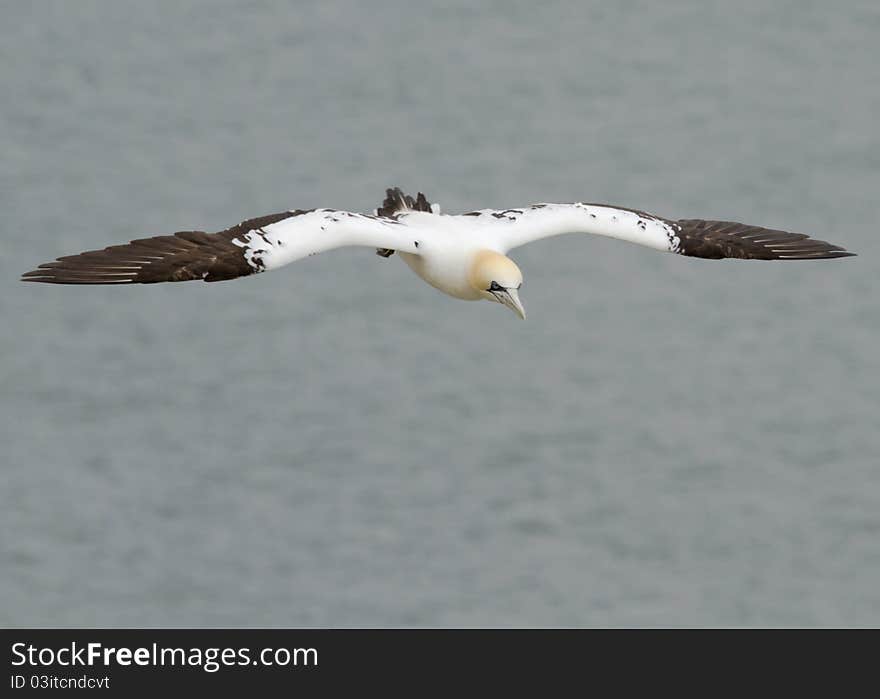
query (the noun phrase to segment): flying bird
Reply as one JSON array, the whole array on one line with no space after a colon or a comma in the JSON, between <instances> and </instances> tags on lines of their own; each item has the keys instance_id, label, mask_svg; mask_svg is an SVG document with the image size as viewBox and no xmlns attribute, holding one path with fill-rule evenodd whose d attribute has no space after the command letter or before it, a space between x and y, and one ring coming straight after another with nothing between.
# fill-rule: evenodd
<instances>
[{"instance_id":1,"label":"flying bird","mask_svg":"<svg viewBox=\"0 0 880 699\"><path fill-rule=\"evenodd\" d=\"M593 203L542 203L502 210L484 209L457 215L445 215L420 192L415 199L395 187L387 190L383 204L370 215L324 208L305 210L297 209L250 219L220 232L182 231L169 235L146 238L57 259L23 275L21 281L63 284L124 284L202 280L208 282L227 280L276 269L300 259L343 246L367 246L386 258L396 252L415 273L433 287L453 297L466 300L486 300L503 304L524 319L525 311L518 294L524 276L507 254L511 249L542 238L569 233L585 233L616 238L674 254L707 259L808 260L841 258L853 255L842 248L801 234L726 221L695 219L672 220L638 210Z\"/></svg>"}]
</instances>

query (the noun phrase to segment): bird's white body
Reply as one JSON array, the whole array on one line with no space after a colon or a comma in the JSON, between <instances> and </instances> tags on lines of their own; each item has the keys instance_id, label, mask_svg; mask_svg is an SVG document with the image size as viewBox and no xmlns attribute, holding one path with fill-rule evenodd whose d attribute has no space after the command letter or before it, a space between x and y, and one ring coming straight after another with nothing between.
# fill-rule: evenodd
<instances>
[{"instance_id":1,"label":"bird's white body","mask_svg":"<svg viewBox=\"0 0 880 699\"><path fill-rule=\"evenodd\" d=\"M480 235L475 235L473 230L462 224L458 216L442 216L425 212L410 212L397 219L404 225L418 233L418 254L400 252L401 258L420 278L435 288L455 298L466 300L477 300L483 297L470 283L469 274L476 255L483 249L495 249L491 241Z\"/></svg>"},{"instance_id":2,"label":"bird's white body","mask_svg":"<svg viewBox=\"0 0 880 699\"><path fill-rule=\"evenodd\" d=\"M470 286L466 272L469 268L473 255L472 253L462 254L458 251L444 250L438 250L424 255L416 255L408 253L400 253L401 258L420 278L436 289L452 297L464 300L479 300L482 296Z\"/></svg>"}]
</instances>

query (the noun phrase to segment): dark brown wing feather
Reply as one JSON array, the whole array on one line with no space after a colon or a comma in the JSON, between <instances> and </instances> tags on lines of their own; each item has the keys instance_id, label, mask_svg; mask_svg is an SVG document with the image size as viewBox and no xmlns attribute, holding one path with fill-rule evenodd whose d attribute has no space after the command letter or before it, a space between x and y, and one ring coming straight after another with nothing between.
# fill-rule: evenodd
<instances>
[{"instance_id":1,"label":"dark brown wing feather","mask_svg":"<svg viewBox=\"0 0 880 699\"><path fill-rule=\"evenodd\" d=\"M226 230L211 234L200 231L183 231L170 235L134 240L129 243L59 258L55 261L42 264L36 269L23 275L22 281L62 284L113 284L169 282L202 279L209 282L230 279L251 274L258 270L247 264L241 247L230 242L236 238L300 213L288 211L247 220Z\"/></svg>"},{"instance_id":2,"label":"dark brown wing feather","mask_svg":"<svg viewBox=\"0 0 880 699\"><path fill-rule=\"evenodd\" d=\"M843 248L820 240L811 239L806 234L794 233L726 221L710 221L698 219L690 219L671 222L680 240L679 252L684 255L712 259L732 258L770 260L803 260L841 258L854 255Z\"/></svg>"}]
</instances>

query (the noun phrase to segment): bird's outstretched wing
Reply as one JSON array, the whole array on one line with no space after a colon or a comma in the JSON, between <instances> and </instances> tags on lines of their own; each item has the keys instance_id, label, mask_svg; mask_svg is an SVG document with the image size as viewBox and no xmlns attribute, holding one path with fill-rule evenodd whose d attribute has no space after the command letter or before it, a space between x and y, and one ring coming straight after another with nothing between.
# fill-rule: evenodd
<instances>
[{"instance_id":1,"label":"bird's outstretched wing","mask_svg":"<svg viewBox=\"0 0 880 699\"><path fill-rule=\"evenodd\" d=\"M135 240L129 243L60 258L23 275L23 281L63 284L119 284L203 280L209 282L226 280L274 269L299 259L331 249L350 245L389 248L419 254L411 232L394 219L326 209L288 211L247 220L226 230L210 234L199 231L185 231L163 236Z\"/></svg>"},{"instance_id":2,"label":"bird's outstretched wing","mask_svg":"<svg viewBox=\"0 0 880 699\"><path fill-rule=\"evenodd\" d=\"M550 203L505 210L480 210L463 215L473 217L475 227L483 227L487 235L503 251L543 238L570 233L589 233L629 241L659 250L688 256L712 259L732 258L770 260L804 260L837 258L854 255L843 248L805 235L733 222L694 219L672 220L637 210L591 203L555 204Z\"/></svg>"}]
</instances>

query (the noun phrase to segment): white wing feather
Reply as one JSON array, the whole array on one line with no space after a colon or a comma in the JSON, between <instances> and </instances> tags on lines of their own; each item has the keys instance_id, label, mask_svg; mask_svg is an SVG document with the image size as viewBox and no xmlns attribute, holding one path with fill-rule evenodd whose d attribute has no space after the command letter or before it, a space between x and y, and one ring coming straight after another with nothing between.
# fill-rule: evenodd
<instances>
[{"instance_id":1,"label":"white wing feather","mask_svg":"<svg viewBox=\"0 0 880 699\"><path fill-rule=\"evenodd\" d=\"M674 223L648 213L608 206L582 203L564 204L547 203L505 210L484 210L463 215L472 218L474 226L483 228L501 253L533 241L557 235L573 233L585 233L615 238L667 252L678 252L679 240Z\"/></svg>"},{"instance_id":2,"label":"white wing feather","mask_svg":"<svg viewBox=\"0 0 880 699\"><path fill-rule=\"evenodd\" d=\"M256 230L252 230L231 241L242 248L245 259L258 271L272 270L308 256L344 246L361 246L393 249L418 254L418 242L412 230L392 219L327 209L317 209L290 217Z\"/></svg>"}]
</instances>

